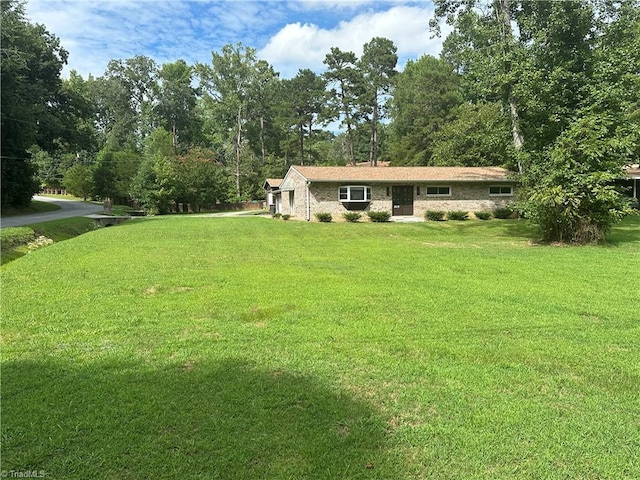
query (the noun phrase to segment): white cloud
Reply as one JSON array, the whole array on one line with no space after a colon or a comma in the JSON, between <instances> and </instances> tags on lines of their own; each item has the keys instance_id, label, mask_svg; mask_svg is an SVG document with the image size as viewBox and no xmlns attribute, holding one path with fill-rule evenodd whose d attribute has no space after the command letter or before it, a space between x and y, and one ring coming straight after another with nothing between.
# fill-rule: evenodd
<instances>
[{"instance_id":1,"label":"white cloud","mask_svg":"<svg viewBox=\"0 0 640 480\"><path fill-rule=\"evenodd\" d=\"M323 60L332 47L337 47L344 51L351 51L361 56L363 45L376 36L391 39L398 49L399 63L402 67L407 59L418 58L424 54L439 55L442 44L442 38L431 38L428 23L433 13L432 8L419 6L396 6L384 11L362 13L350 20L341 22L333 29L324 29L315 24L290 23L277 32L259 53L260 57L271 63L285 78L294 76L300 68L309 68L315 71L323 70Z\"/></svg>"},{"instance_id":2,"label":"white cloud","mask_svg":"<svg viewBox=\"0 0 640 480\"><path fill-rule=\"evenodd\" d=\"M295 75L299 68L310 68L318 72L325 70L322 61L333 46L360 54L363 45L376 35L391 39L397 47L401 66L410 58L415 58L425 53L439 54L441 39L430 40L428 21L432 14L431 3L426 1L382 0L246 0L240 1L222 0L30 0L26 5L27 15L31 21L45 25L48 31L59 37L62 45L69 53L69 64L62 72L65 77L72 68L85 77L89 74L99 76L103 74L109 61L113 59L126 59L138 55L146 55L160 64L183 59L191 64L211 62L211 51L219 51L223 45L241 42L246 46L260 48L259 57L268 61L286 78Z\"/></svg>"}]
</instances>

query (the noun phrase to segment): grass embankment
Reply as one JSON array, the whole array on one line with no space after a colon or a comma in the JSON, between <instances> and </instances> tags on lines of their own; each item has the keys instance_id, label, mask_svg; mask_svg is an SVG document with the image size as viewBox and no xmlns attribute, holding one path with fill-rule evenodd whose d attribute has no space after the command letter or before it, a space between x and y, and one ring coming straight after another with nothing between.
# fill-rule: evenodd
<instances>
[{"instance_id":1,"label":"grass embankment","mask_svg":"<svg viewBox=\"0 0 640 480\"><path fill-rule=\"evenodd\" d=\"M3 206L1 215L4 217L9 217L19 215L24 215L49 212L61 209L56 205L51 203L32 200L29 206L25 207L5 207Z\"/></svg>"},{"instance_id":2,"label":"grass embankment","mask_svg":"<svg viewBox=\"0 0 640 480\"><path fill-rule=\"evenodd\" d=\"M4 228L0 230L0 253L1 265L21 257L38 247L48 240L57 242L69 239L93 230L97 227L92 219L83 217L73 217L64 219L45 222L30 225L26 227L16 227Z\"/></svg>"},{"instance_id":3,"label":"grass embankment","mask_svg":"<svg viewBox=\"0 0 640 480\"><path fill-rule=\"evenodd\" d=\"M406 224L316 224L249 218L172 218L146 219L96 231L43 249L3 267L2 470L44 470L50 478L208 478L543 479L588 478L633 479L640 477L640 349L640 324L634 280L640 255L640 222L634 217L615 229L607 246L576 248L532 245L535 234L519 221L461 222Z\"/></svg>"}]
</instances>

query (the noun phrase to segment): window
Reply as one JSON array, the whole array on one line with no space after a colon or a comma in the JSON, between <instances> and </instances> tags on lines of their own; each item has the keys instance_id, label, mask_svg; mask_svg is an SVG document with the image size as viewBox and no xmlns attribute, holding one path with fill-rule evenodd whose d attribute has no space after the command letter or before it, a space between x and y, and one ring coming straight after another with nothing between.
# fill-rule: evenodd
<instances>
[{"instance_id":1,"label":"window","mask_svg":"<svg viewBox=\"0 0 640 480\"><path fill-rule=\"evenodd\" d=\"M367 202L371 201L371 187L367 186L343 186L339 188L339 200L342 202Z\"/></svg>"},{"instance_id":2,"label":"window","mask_svg":"<svg viewBox=\"0 0 640 480\"><path fill-rule=\"evenodd\" d=\"M489 194L492 196L496 196L503 195L508 196L512 195L512 186L490 186L489 189Z\"/></svg>"},{"instance_id":3,"label":"window","mask_svg":"<svg viewBox=\"0 0 640 480\"><path fill-rule=\"evenodd\" d=\"M426 189L426 195L429 196L450 196L451 194L451 190L449 186L427 186Z\"/></svg>"}]
</instances>

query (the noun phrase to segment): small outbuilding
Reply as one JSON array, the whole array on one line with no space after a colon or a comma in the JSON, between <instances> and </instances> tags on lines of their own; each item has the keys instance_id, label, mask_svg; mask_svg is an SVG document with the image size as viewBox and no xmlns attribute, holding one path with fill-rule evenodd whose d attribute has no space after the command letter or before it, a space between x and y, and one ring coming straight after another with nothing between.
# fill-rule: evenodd
<instances>
[{"instance_id":1,"label":"small outbuilding","mask_svg":"<svg viewBox=\"0 0 640 480\"><path fill-rule=\"evenodd\" d=\"M292 166L279 184L273 178L265 181L265 190L273 195L274 212L291 215L295 219L313 220L316 213L325 212L333 214L336 219L341 218L343 213L350 211L390 211L393 217L413 216L422 217L427 210L489 211L506 206L513 201L517 184L516 174L500 167L388 167L350 166Z\"/></svg>"}]
</instances>

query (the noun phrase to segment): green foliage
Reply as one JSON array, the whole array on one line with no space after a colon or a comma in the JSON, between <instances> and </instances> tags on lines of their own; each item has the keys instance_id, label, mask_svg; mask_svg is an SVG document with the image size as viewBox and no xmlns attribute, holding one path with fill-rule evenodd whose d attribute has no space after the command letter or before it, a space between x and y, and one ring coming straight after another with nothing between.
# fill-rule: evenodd
<instances>
[{"instance_id":1,"label":"green foliage","mask_svg":"<svg viewBox=\"0 0 640 480\"><path fill-rule=\"evenodd\" d=\"M289 214L284 214L282 215L281 216L282 220L288 221L291 217L291 215Z\"/></svg>"},{"instance_id":2,"label":"green foliage","mask_svg":"<svg viewBox=\"0 0 640 480\"><path fill-rule=\"evenodd\" d=\"M613 224L629 212L628 202L613 184L614 180L623 176L622 166L633 150L633 138L619 135L620 126L616 125L612 118L604 114L583 116L571 125L561 136L549 152L524 178L526 198L519 205L526 217L538 222L544 240L584 244L601 242ZM610 129L617 129L619 133L611 133Z\"/></svg>"},{"instance_id":3,"label":"green foliage","mask_svg":"<svg viewBox=\"0 0 640 480\"><path fill-rule=\"evenodd\" d=\"M640 3L636 0L625 2L602 2L594 0L579 2L518 2L516 7L507 0L462 2L457 0L436 0L433 26L444 17L454 28L443 47L443 56L462 72L461 83L466 99L473 103L502 101L504 111L510 114L513 140L512 157L518 165L525 188L521 190L520 212L539 224L544 240L579 243L598 243L626 211L619 194L611 184L622 177L621 166L636 163L640 149L640 83L637 66L640 62ZM455 161L455 150L448 147L450 160Z\"/></svg>"},{"instance_id":4,"label":"green foliage","mask_svg":"<svg viewBox=\"0 0 640 480\"><path fill-rule=\"evenodd\" d=\"M275 219L280 219L282 216L283 215L279 212L277 212L272 215L272 217Z\"/></svg>"},{"instance_id":5,"label":"green foliage","mask_svg":"<svg viewBox=\"0 0 640 480\"><path fill-rule=\"evenodd\" d=\"M512 208L508 207L503 207L505 208L498 208L494 209L492 213L495 218L498 219L508 219L512 217L516 211Z\"/></svg>"},{"instance_id":6,"label":"green foliage","mask_svg":"<svg viewBox=\"0 0 640 480\"><path fill-rule=\"evenodd\" d=\"M502 107L499 103L486 103L476 104L464 103L451 112L452 119L433 135L434 146L430 164L446 166L503 166L514 169L515 165L511 152L511 136L508 124L508 118L504 115Z\"/></svg>"},{"instance_id":7,"label":"green foliage","mask_svg":"<svg viewBox=\"0 0 640 480\"><path fill-rule=\"evenodd\" d=\"M27 206L39 187L36 177L36 170L28 150L36 144L45 151L54 151L60 138L65 138L71 129L59 120L62 113L60 72L67 59L67 53L60 45L59 39L47 31L43 26L30 23L26 18L24 2L16 0L0 1L2 24L0 31L0 63L2 90L0 110L2 114L2 127L0 131L0 182L0 202L7 206Z\"/></svg>"},{"instance_id":8,"label":"green foliage","mask_svg":"<svg viewBox=\"0 0 640 480\"><path fill-rule=\"evenodd\" d=\"M389 221L391 217L391 212L387 211L367 211L367 215L373 223L374 222L389 222Z\"/></svg>"},{"instance_id":9,"label":"green foliage","mask_svg":"<svg viewBox=\"0 0 640 480\"><path fill-rule=\"evenodd\" d=\"M94 190L94 178L92 169L89 166L81 164L77 164L68 169L64 174L62 182L69 194L82 198L85 200L90 196Z\"/></svg>"},{"instance_id":10,"label":"green foliage","mask_svg":"<svg viewBox=\"0 0 640 480\"><path fill-rule=\"evenodd\" d=\"M487 220L491 219L492 215L491 212L485 211L475 211L474 214L475 217L480 220Z\"/></svg>"},{"instance_id":11,"label":"green foliage","mask_svg":"<svg viewBox=\"0 0 640 480\"><path fill-rule=\"evenodd\" d=\"M457 211L451 211L447 212L447 216L449 220L454 220L461 221L468 220L469 216L468 212L464 211L460 211L456 210Z\"/></svg>"},{"instance_id":12,"label":"green foliage","mask_svg":"<svg viewBox=\"0 0 640 480\"><path fill-rule=\"evenodd\" d=\"M427 210L424 215L426 220L435 221L441 221L445 220L445 212L443 211L439 211Z\"/></svg>"},{"instance_id":13,"label":"green foliage","mask_svg":"<svg viewBox=\"0 0 640 480\"><path fill-rule=\"evenodd\" d=\"M283 103L281 104L283 112L283 119L286 123L287 127L295 129L296 135L295 143L297 144L296 153L297 161L303 165L316 162L309 162L308 154L309 146L305 147L305 143L309 143L313 135L313 128L319 121L323 111L326 92L326 84L324 79L309 69L302 69L291 79L283 79L280 86Z\"/></svg>"},{"instance_id":14,"label":"green foliage","mask_svg":"<svg viewBox=\"0 0 640 480\"><path fill-rule=\"evenodd\" d=\"M171 202L175 200L177 191L177 180L174 162L168 157L158 155L144 159L131 185L131 195L145 211L148 214L164 214L169 213Z\"/></svg>"},{"instance_id":15,"label":"green foliage","mask_svg":"<svg viewBox=\"0 0 640 480\"><path fill-rule=\"evenodd\" d=\"M196 114L197 90L192 86L193 78L193 67L187 65L184 60L179 60L173 63L166 63L159 69L158 74L159 83L157 95L157 102L153 107L154 112L158 117L159 122L167 132L176 132L174 149L184 151L196 144L202 135L202 127L200 117Z\"/></svg>"},{"instance_id":16,"label":"green foliage","mask_svg":"<svg viewBox=\"0 0 640 480\"><path fill-rule=\"evenodd\" d=\"M215 153L210 150L201 148L190 149L186 154L176 158L174 162L176 178L176 200L182 202L191 204L193 211L198 212L204 206L212 206L225 198L229 183L223 166L216 161Z\"/></svg>"},{"instance_id":17,"label":"green foliage","mask_svg":"<svg viewBox=\"0 0 640 480\"><path fill-rule=\"evenodd\" d=\"M328 212L319 212L315 213L315 215L316 219L320 222L325 223L330 223L332 220L332 214Z\"/></svg>"},{"instance_id":18,"label":"green foliage","mask_svg":"<svg viewBox=\"0 0 640 480\"><path fill-rule=\"evenodd\" d=\"M452 119L454 110L462 101L459 88L459 77L449 63L426 55L415 61L409 61L403 71L396 76L391 113L393 121L391 128L390 153L394 165L430 165L436 133Z\"/></svg>"},{"instance_id":19,"label":"green foliage","mask_svg":"<svg viewBox=\"0 0 640 480\"><path fill-rule=\"evenodd\" d=\"M346 212L342 214L343 218L348 222L350 222L354 223L359 221L362 216L362 214L358 212Z\"/></svg>"},{"instance_id":20,"label":"green foliage","mask_svg":"<svg viewBox=\"0 0 640 480\"><path fill-rule=\"evenodd\" d=\"M353 128L357 124L358 98L363 92L363 80L362 71L357 68L357 57L352 51L343 51L337 47L332 47L330 51L322 62L327 66L324 76L329 88L326 113L326 120L340 120L342 126L346 127L345 144L346 157L349 164L355 164Z\"/></svg>"},{"instance_id":21,"label":"green foliage","mask_svg":"<svg viewBox=\"0 0 640 480\"><path fill-rule=\"evenodd\" d=\"M358 63L358 67L362 72L362 76L365 93L359 97L360 109L359 115L369 119L369 161L372 166L377 166L379 145L378 127L380 119L386 117L386 109L384 109L385 98L389 94L395 77L397 73L396 68L398 58L397 49L391 40L381 37L375 37L363 46L363 53Z\"/></svg>"}]
</instances>

